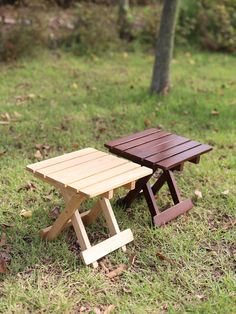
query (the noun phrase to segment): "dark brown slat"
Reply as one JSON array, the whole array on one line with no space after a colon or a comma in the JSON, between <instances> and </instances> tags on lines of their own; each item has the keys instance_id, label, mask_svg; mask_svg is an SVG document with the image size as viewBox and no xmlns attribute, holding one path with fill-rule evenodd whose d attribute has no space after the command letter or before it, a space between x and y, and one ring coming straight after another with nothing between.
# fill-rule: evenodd
<instances>
[{"instance_id":1,"label":"dark brown slat","mask_svg":"<svg viewBox=\"0 0 236 314\"><path fill-rule=\"evenodd\" d=\"M149 135L146 136L136 140L134 140L130 142L116 146L115 148L123 151L131 148L136 147L142 144L153 141L160 138L170 134L169 132L161 131L160 132Z\"/></svg>"},{"instance_id":2,"label":"dark brown slat","mask_svg":"<svg viewBox=\"0 0 236 314\"><path fill-rule=\"evenodd\" d=\"M176 155L193 148L202 145L198 142L193 141L189 141L164 151L152 156L148 158L146 158L146 161L148 161L152 163L158 163L161 161L169 158Z\"/></svg>"},{"instance_id":3,"label":"dark brown slat","mask_svg":"<svg viewBox=\"0 0 236 314\"><path fill-rule=\"evenodd\" d=\"M155 225L160 226L164 225L170 221L183 214L189 210L193 207L193 203L192 203L191 199L187 199L167 209L161 213L156 215L153 219Z\"/></svg>"},{"instance_id":4,"label":"dark brown slat","mask_svg":"<svg viewBox=\"0 0 236 314\"><path fill-rule=\"evenodd\" d=\"M175 137L170 136L166 136L166 137L160 139L149 143L148 142L149 146L142 145L132 149L127 150L126 153L129 153L137 156L141 158L145 159L169 149L183 143L190 141L186 138L182 137L178 137L174 136Z\"/></svg>"},{"instance_id":5,"label":"dark brown slat","mask_svg":"<svg viewBox=\"0 0 236 314\"><path fill-rule=\"evenodd\" d=\"M155 128L151 128L137 133L135 133L131 135L125 136L115 140L110 141L105 144L104 143L105 147L109 148L122 144L132 141L136 139L141 138L147 135L159 132L162 130Z\"/></svg>"},{"instance_id":6,"label":"dark brown slat","mask_svg":"<svg viewBox=\"0 0 236 314\"><path fill-rule=\"evenodd\" d=\"M172 157L169 158L158 163L158 166L165 169L170 169L175 166L184 161L186 161L193 158L194 157L204 153L208 152L212 150L212 147L208 145L202 144L201 145L189 150Z\"/></svg>"},{"instance_id":7,"label":"dark brown slat","mask_svg":"<svg viewBox=\"0 0 236 314\"><path fill-rule=\"evenodd\" d=\"M126 150L127 153L134 154L144 152L147 150L145 149L150 149L160 144L167 142L176 138L176 135L174 134L170 134L165 136L150 142L145 142L142 144L133 148Z\"/></svg>"}]
</instances>

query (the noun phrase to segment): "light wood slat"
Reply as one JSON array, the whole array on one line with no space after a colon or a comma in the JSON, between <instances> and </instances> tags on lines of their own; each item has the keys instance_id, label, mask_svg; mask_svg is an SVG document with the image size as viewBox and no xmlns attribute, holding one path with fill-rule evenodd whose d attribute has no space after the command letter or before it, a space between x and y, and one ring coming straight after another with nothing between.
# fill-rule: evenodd
<instances>
[{"instance_id":1,"label":"light wood slat","mask_svg":"<svg viewBox=\"0 0 236 314\"><path fill-rule=\"evenodd\" d=\"M101 182L98 184L95 183L92 185L80 190L80 193L85 195L87 197L93 197L104 193L111 190L122 186L130 182L130 181L134 181L138 180L138 179L146 176L152 174L153 171L149 168L145 167L141 167L130 171L123 174L118 175L114 177Z\"/></svg>"},{"instance_id":2,"label":"light wood slat","mask_svg":"<svg viewBox=\"0 0 236 314\"><path fill-rule=\"evenodd\" d=\"M61 162L71 159L81 156L87 155L91 153L95 152L98 150L91 148L86 148L78 151L73 152L59 156L45 160L43 161L28 165L26 169L30 171L36 172L35 171Z\"/></svg>"},{"instance_id":3,"label":"light wood slat","mask_svg":"<svg viewBox=\"0 0 236 314\"><path fill-rule=\"evenodd\" d=\"M133 235L130 229L127 229L107 239L102 242L95 245L80 253L86 265L90 264L104 256L123 246L132 241L133 241Z\"/></svg>"},{"instance_id":4,"label":"light wood slat","mask_svg":"<svg viewBox=\"0 0 236 314\"><path fill-rule=\"evenodd\" d=\"M77 166L82 164L86 164L88 162L92 160L95 160L103 156L108 156L108 154L106 153L97 151L88 155L83 156L66 161L50 166L49 167L38 170L37 172L39 172L45 176L49 175L50 174L55 173L59 171L66 170L66 171L70 169L69 168Z\"/></svg>"},{"instance_id":5,"label":"light wood slat","mask_svg":"<svg viewBox=\"0 0 236 314\"><path fill-rule=\"evenodd\" d=\"M60 182L66 185L68 185L74 182L88 177L92 175L107 169L109 169L122 164L128 162L127 160L119 158L116 157L111 155L107 155L96 160L95 161L93 160L85 164L73 167L72 169L66 169L50 175L47 176L52 179Z\"/></svg>"},{"instance_id":6,"label":"light wood slat","mask_svg":"<svg viewBox=\"0 0 236 314\"><path fill-rule=\"evenodd\" d=\"M78 192L79 190L88 186L95 183L99 184L99 182L103 181L117 175L124 173L133 169L139 168L142 167L138 164L127 161L125 162L127 163L122 164L107 170L103 170L100 172L96 174L86 178L79 181L73 182L75 183L70 184L70 187L75 188L77 191Z\"/></svg>"},{"instance_id":7,"label":"light wood slat","mask_svg":"<svg viewBox=\"0 0 236 314\"><path fill-rule=\"evenodd\" d=\"M162 131L159 129L155 128L151 128L140 132L135 133L131 135L126 136L115 140L110 141L104 145L109 148L111 146L113 147L118 145L132 141L135 139L141 138L146 136L150 134L156 133Z\"/></svg>"}]
</instances>

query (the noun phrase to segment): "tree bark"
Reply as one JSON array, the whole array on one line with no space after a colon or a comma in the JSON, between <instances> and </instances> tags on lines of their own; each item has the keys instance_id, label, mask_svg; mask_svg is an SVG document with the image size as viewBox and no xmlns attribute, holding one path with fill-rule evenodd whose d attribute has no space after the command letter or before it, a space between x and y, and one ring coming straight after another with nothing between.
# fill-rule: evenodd
<instances>
[{"instance_id":1,"label":"tree bark","mask_svg":"<svg viewBox=\"0 0 236 314\"><path fill-rule=\"evenodd\" d=\"M170 86L170 65L172 57L174 44L175 30L180 0L164 0L164 4L162 14L160 27L155 54L155 60L153 70L152 80L151 85L151 93L155 93L164 94L168 93Z\"/></svg>"},{"instance_id":2,"label":"tree bark","mask_svg":"<svg viewBox=\"0 0 236 314\"><path fill-rule=\"evenodd\" d=\"M128 20L129 10L129 0L119 0L119 6L118 17L119 35L121 39L125 39L130 40L130 24Z\"/></svg>"}]
</instances>

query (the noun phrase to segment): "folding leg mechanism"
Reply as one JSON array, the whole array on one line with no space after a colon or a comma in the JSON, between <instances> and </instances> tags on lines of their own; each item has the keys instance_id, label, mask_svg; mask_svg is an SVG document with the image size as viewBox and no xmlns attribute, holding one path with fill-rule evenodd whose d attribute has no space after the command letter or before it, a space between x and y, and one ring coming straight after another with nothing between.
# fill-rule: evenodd
<instances>
[{"instance_id":1,"label":"folding leg mechanism","mask_svg":"<svg viewBox=\"0 0 236 314\"><path fill-rule=\"evenodd\" d=\"M133 201L138 195L143 194L147 202L154 224L158 226L161 226L189 210L193 207L192 199L181 200L180 192L178 188L172 170L165 170L160 176L152 187L150 186L149 182L150 176L140 179L136 184L136 188L128 193L119 203L125 206L126 208L130 206ZM161 212L160 211L156 203L155 196L165 183L169 184L168 185L171 196L175 205ZM141 193L141 189L143 192Z\"/></svg>"},{"instance_id":2,"label":"folding leg mechanism","mask_svg":"<svg viewBox=\"0 0 236 314\"><path fill-rule=\"evenodd\" d=\"M61 191L66 204L65 210L61 213L53 225L43 230L41 233L42 238L49 240L53 240L63 229L72 224L76 234L81 250L81 256L85 264L93 264L94 267L98 267L97 260L111 252L121 247L125 252L126 248L125 245L133 240L133 235L130 229L120 231L119 227L110 203L109 199L103 196L102 195L91 209L83 213L79 213L80 204L86 199L78 193L72 193L63 188ZM109 238L93 246L91 244L86 231L85 226L96 220L100 213L104 215L110 236Z\"/></svg>"}]
</instances>

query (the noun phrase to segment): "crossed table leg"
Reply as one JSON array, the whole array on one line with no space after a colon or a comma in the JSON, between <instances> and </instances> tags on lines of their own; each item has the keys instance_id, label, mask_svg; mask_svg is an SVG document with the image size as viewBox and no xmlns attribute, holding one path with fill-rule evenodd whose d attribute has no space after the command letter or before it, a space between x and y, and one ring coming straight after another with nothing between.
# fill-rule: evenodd
<instances>
[{"instance_id":1,"label":"crossed table leg","mask_svg":"<svg viewBox=\"0 0 236 314\"><path fill-rule=\"evenodd\" d=\"M78 209L82 203L86 198L78 193L70 192L62 187L61 191L66 204L65 210L61 213L52 226L45 228L41 233L42 238L49 240L52 240L59 235L59 233L68 226L72 224L76 234L81 250L81 256L86 265L93 264L94 267L98 267L97 260L111 252L121 247L125 252L126 248L125 245L133 240L133 235L130 229L127 229L121 232L120 230L110 203L109 199L101 195L99 199L95 204L92 209L80 214ZM101 212L103 213L111 237L93 246L92 246L86 233L85 225L89 224L96 220L96 219Z\"/></svg>"},{"instance_id":2,"label":"crossed table leg","mask_svg":"<svg viewBox=\"0 0 236 314\"><path fill-rule=\"evenodd\" d=\"M173 172L170 170L164 170L152 187L150 185L149 180L153 175L148 176L137 181L135 189L130 191L126 196L119 201L119 203L127 208L131 205L135 198L142 194L141 189L145 198L147 202L152 218L154 225L161 226L189 210L193 207L191 199L182 200L180 194L179 190L176 183ZM169 184L168 185L171 196L175 205L161 212L160 211L156 203L155 196L165 183Z\"/></svg>"}]
</instances>

